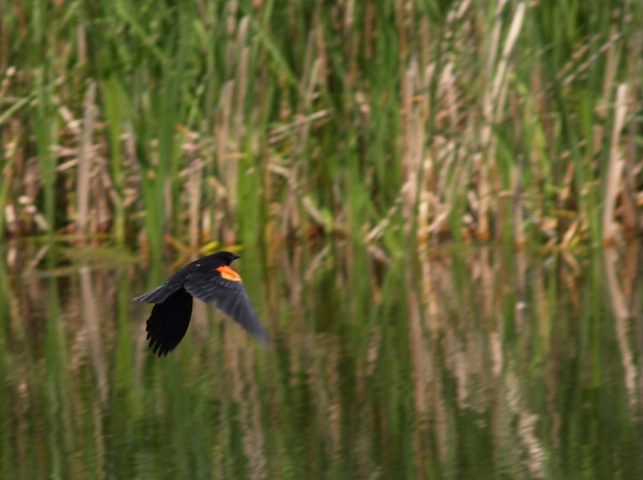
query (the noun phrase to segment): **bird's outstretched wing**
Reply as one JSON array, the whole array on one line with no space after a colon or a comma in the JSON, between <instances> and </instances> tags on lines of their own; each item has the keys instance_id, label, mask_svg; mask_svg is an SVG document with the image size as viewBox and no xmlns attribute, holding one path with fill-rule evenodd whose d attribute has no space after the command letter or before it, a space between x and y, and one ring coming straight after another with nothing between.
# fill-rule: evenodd
<instances>
[{"instance_id":1,"label":"bird's outstretched wing","mask_svg":"<svg viewBox=\"0 0 643 480\"><path fill-rule=\"evenodd\" d=\"M192 295L182 288L180 288L170 295L166 297L165 301L155 304L146 325L147 337L149 341L149 345L153 352L160 357L166 355L176 347L184 336L189 326L192 310L193 301ZM154 293L156 289L141 297Z\"/></svg>"},{"instance_id":2,"label":"bird's outstretched wing","mask_svg":"<svg viewBox=\"0 0 643 480\"><path fill-rule=\"evenodd\" d=\"M150 291L143 294L134 298L133 297L133 301L139 302L154 303L161 303L167 300L176 290L180 288L180 284L178 285L170 285L168 281Z\"/></svg>"},{"instance_id":3,"label":"bird's outstretched wing","mask_svg":"<svg viewBox=\"0 0 643 480\"><path fill-rule=\"evenodd\" d=\"M261 324L248 295L238 274L228 267L222 267L210 271L190 273L185 279L184 288L195 297L207 303L215 302L217 308L225 313L237 322L260 341L264 343L270 343L270 337Z\"/></svg>"}]
</instances>

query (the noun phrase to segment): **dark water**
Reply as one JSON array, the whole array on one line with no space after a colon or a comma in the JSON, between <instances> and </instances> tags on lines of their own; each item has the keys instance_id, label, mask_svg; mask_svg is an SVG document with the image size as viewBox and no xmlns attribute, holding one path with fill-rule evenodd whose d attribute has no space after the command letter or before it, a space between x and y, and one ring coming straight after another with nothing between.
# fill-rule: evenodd
<instances>
[{"instance_id":1,"label":"dark water","mask_svg":"<svg viewBox=\"0 0 643 480\"><path fill-rule=\"evenodd\" d=\"M402 256L384 264L363 249L337 244L315 252L272 252L262 259L247 251L236 265L264 321L276 339L274 348L262 348L213 308L198 304L187 337L168 358L158 359L146 349L144 326L150 307L130 302L132 297L163 281L166 266L145 267L111 253L59 249L42 252L4 249L0 269L0 479L75 479L348 478L633 479L643 476L643 437L641 379L641 281L635 248L630 251L593 251L582 254L529 255L488 248L420 257Z\"/></svg>"}]
</instances>

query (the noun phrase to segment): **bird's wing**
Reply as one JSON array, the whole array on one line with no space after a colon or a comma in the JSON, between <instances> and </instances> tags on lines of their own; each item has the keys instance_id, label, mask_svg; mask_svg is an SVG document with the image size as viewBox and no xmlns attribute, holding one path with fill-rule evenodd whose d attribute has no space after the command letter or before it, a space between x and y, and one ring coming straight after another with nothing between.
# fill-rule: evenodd
<instances>
[{"instance_id":1,"label":"bird's wing","mask_svg":"<svg viewBox=\"0 0 643 480\"><path fill-rule=\"evenodd\" d=\"M195 267L195 262L192 263L181 269L173 275L161 285L148 292L134 298L133 300L138 302L155 303L162 303L171 295L178 290L181 289L185 278Z\"/></svg>"},{"instance_id":2,"label":"bird's wing","mask_svg":"<svg viewBox=\"0 0 643 480\"><path fill-rule=\"evenodd\" d=\"M203 272L190 273L185 279L184 288L195 297L207 303L215 302L217 308L225 313L237 322L260 341L266 343L270 342L269 336L261 324L248 295L238 274L228 267L219 267L219 269Z\"/></svg>"},{"instance_id":3,"label":"bird's wing","mask_svg":"<svg viewBox=\"0 0 643 480\"><path fill-rule=\"evenodd\" d=\"M151 350L161 356L165 356L177 346L184 336L188 328L191 317L193 300L191 294L180 288L166 298L164 302L158 303L153 307L152 312L146 324L147 337ZM154 290L148 293L154 293Z\"/></svg>"},{"instance_id":4,"label":"bird's wing","mask_svg":"<svg viewBox=\"0 0 643 480\"><path fill-rule=\"evenodd\" d=\"M180 285L171 284L167 282L150 291L143 294L134 298L133 297L133 301L150 303L161 303L167 300L166 299L180 288Z\"/></svg>"}]
</instances>

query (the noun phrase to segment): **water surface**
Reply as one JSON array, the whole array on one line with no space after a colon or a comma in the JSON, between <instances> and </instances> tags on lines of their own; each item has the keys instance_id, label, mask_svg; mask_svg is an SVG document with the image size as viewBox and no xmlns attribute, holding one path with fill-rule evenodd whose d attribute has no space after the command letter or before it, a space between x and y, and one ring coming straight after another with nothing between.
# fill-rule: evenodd
<instances>
[{"instance_id":1,"label":"water surface","mask_svg":"<svg viewBox=\"0 0 643 480\"><path fill-rule=\"evenodd\" d=\"M633 479L643 475L641 403L641 288L636 253L609 251L539 255L487 248L457 252L432 252L419 257L404 254L385 263L363 249L334 243L313 252L301 250L269 252L264 259L248 251L236 264L276 346L264 349L212 307L196 302L193 320L185 339L168 358L158 359L146 348L144 326L150 308L130 299L163 281L170 265L147 266L107 251L96 252L67 248L44 250L5 248L0 266L0 408L0 478L22 479L331 478L561 478Z\"/></svg>"}]
</instances>

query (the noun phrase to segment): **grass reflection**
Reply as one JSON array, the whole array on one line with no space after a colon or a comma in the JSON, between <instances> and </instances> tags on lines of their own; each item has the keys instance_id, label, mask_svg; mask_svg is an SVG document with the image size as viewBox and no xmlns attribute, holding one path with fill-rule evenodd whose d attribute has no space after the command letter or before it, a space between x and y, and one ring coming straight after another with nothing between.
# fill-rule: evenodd
<instances>
[{"instance_id":1,"label":"grass reflection","mask_svg":"<svg viewBox=\"0 0 643 480\"><path fill-rule=\"evenodd\" d=\"M485 248L424 258L396 258L384 266L367 253L339 243L314 254L300 250L272 252L263 263L243 260L239 266L251 295L277 342L273 348L261 348L233 323L208 308L194 309L194 324L179 347L168 358L158 359L147 350L144 340L145 308L131 302L132 296L165 277L160 268L143 281L144 273L129 265L98 267L85 259L59 270L36 271L20 276L9 274L4 263L0 264L0 371L4 385L0 398L1 478L510 478L638 478L640 470L640 328L633 314L641 310L635 269L621 266L632 261L609 252L576 256L569 253L543 257Z\"/></svg>"}]
</instances>

